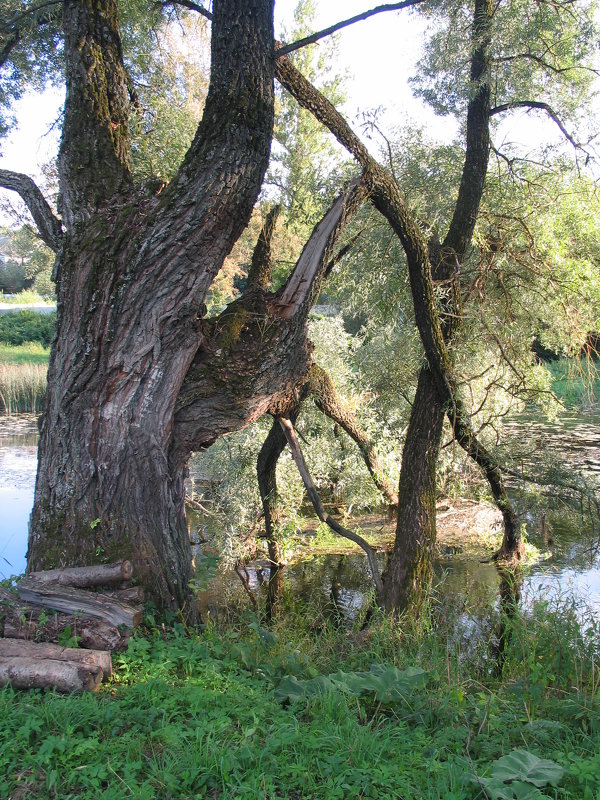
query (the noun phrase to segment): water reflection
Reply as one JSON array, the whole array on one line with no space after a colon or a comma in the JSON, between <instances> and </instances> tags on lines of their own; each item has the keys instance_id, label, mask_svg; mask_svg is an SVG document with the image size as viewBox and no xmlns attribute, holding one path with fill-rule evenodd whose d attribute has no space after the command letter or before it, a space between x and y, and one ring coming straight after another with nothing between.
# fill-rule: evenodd
<instances>
[{"instance_id":1,"label":"water reflection","mask_svg":"<svg viewBox=\"0 0 600 800\"><path fill-rule=\"evenodd\" d=\"M0 579L24 572L27 532L30 513L32 507L37 461L37 426L35 417L30 416L3 418L0 430Z\"/></svg>"}]
</instances>

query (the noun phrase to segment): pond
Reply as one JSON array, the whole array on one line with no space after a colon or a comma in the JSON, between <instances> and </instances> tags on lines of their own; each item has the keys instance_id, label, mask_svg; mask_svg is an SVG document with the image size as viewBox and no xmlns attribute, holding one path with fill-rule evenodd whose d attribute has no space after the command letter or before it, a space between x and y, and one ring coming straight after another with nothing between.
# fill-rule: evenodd
<instances>
[{"instance_id":1,"label":"pond","mask_svg":"<svg viewBox=\"0 0 600 800\"><path fill-rule=\"evenodd\" d=\"M599 532L577 524L575 516L550 500L546 509L540 517L524 512L529 538L544 554L544 559L524 571L521 592L521 604L531 604L535 598L567 598L586 607L584 613L600 613L600 571ZM37 426L32 416L4 418L0 421L0 579L22 573L25 568L28 520L33 500L36 463ZM365 559L361 554L330 554L304 560L285 568L283 594L321 609L323 613L347 621L356 615L370 595L371 582ZM462 619L466 630L478 627L497 603L501 577L493 565L456 555L453 548L446 548L446 554L441 553L436 564L436 596L444 601L437 604ZM588 414L580 418L572 417L554 427L537 423L529 428L521 422L523 435L552 444L563 453L568 450L570 457L592 477L600 471L600 414ZM244 587L234 573L218 576L202 599L203 610L215 616L225 615L230 606L249 603ZM267 592L268 565L256 563L248 568L249 586L254 593Z\"/></svg>"}]
</instances>

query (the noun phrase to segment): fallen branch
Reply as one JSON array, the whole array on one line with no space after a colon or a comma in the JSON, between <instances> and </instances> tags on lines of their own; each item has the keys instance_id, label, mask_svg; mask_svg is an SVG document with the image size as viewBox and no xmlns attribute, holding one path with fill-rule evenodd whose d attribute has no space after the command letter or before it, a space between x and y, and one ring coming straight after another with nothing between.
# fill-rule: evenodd
<instances>
[{"instance_id":1,"label":"fallen branch","mask_svg":"<svg viewBox=\"0 0 600 800\"><path fill-rule=\"evenodd\" d=\"M115 626L124 625L131 628L136 627L142 620L142 610L122 603L113 598L100 594L55 584L45 584L29 578L24 578L19 581L17 588L21 599L32 604L70 613L79 612L102 619Z\"/></svg>"},{"instance_id":2,"label":"fallen branch","mask_svg":"<svg viewBox=\"0 0 600 800\"><path fill-rule=\"evenodd\" d=\"M105 676L111 676L112 670L111 652L105 650L95 650L75 648L68 648L57 644L41 643L15 639L0 639L0 661L10 658L28 658L32 660L49 660L75 663L87 666L99 667Z\"/></svg>"},{"instance_id":3,"label":"fallen branch","mask_svg":"<svg viewBox=\"0 0 600 800\"><path fill-rule=\"evenodd\" d=\"M66 693L98 690L103 679L103 670L99 667L47 659L39 660L15 657L0 660L0 686L4 686L9 684L18 689L43 688L55 689L60 692Z\"/></svg>"},{"instance_id":4,"label":"fallen branch","mask_svg":"<svg viewBox=\"0 0 600 800\"><path fill-rule=\"evenodd\" d=\"M366 554L378 596L383 594L383 586L374 551L367 541L356 533L343 527L326 513L303 456L291 421L282 417L277 417L283 430L291 452L308 494L319 519L330 527L335 532L359 545Z\"/></svg>"}]
</instances>

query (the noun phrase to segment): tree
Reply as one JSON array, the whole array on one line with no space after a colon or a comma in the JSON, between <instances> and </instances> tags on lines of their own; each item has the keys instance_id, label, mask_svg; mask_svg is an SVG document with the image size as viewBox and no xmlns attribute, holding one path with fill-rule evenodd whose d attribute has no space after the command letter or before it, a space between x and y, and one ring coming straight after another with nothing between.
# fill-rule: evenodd
<instances>
[{"instance_id":1,"label":"tree","mask_svg":"<svg viewBox=\"0 0 600 800\"><path fill-rule=\"evenodd\" d=\"M451 69L441 68L439 62L430 71L455 108L465 104L466 153L457 196L445 237L439 240L434 227L416 218L400 193L394 180L375 162L339 114L281 57L276 64L276 76L301 103L313 112L354 156L366 174L372 201L393 227L405 251L416 320L428 364L421 372L405 446L400 483L396 542L387 570L383 602L389 610L402 609L419 602L430 575L435 537L435 475L444 415L448 417L457 441L484 472L504 519L504 539L498 558L514 557L520 550L520 535L516 518L506 491L497 459L475 435L466 404L458 391L450 344L462 317L461 270L469 252L484 188L491 144L490 127L492 117L519 108L546 112L577 152L586 151L567 130L555 108L545 100L518 97L518 92L558 87L554 94L560 99L568 95L566 75L578 77L569 82L571 93L564 108L573 110L573 95L588 90L592 71L577 60L590 49L591 12L586 7L580 16L572 14L569 5L543 3L528 12L530 40L525 42L525 52L511 52L511 48L524 42L515 33L513 9L476 1L469 36L465 36L468 7L451 5L448 9L449 24L438 34L439 51L465 54L465 41L469 47L465 58L453 58ZM438 307L434 282L447 286L442 303ZM537 66L527 83L524 79L523 62ZM496 72L492 74L494 36L503 44L496 46ZM506 64L513 61L519 66L507 77ZM499 96L492 106L492 85ZM470 67L465 79L463 65ZM509 35L502 41L502 31Z\"/></svg>"},{"instance_id":2,"label":"tree","mask_svg":"<svg viewBox=\"0 0 600 800\"><path fill-rule=\"evenodd\" d=\"M126 557L134 561L139 575L163 604L182 608L188 601L191 555L184 515L184 478L188 455L269 412L283 418L311 367L305 320L319 292L340 231L368 195L391 225L405 250L418 326L430 368L422 410L441 420L425 428L437 442L444 412L449 415L458 439L480 463L487 455L476 439L455 385L448 343L452 305L438 307L432 276L448 280L470 243L487 164L487 125L466 126L479 140L468 145L464 183L448 242L428 241L397 187L335 112L279 52L273 60L272 0L219 0L212 15L211 76L203 115L186 155L168 185L136 181L131 165L130 106L136 95L123 55L116 0L65 0L62 6L64 70L67 89L59 161L59 221L37 187L23 175L0 170L0 184L23 196L45 241L56 253L58 320L51 356L28 558L29 569ZM262 282L254 282L218 316L206 317L206 302L212 282L249 219L267 168L273 125L273 69L284 87L332 128L361 164L364 175L347 186L317 223L291 275L277 292L270 292ZM476 1L469 114L489 111L488 45L491 10L483 0ZM10 56L19 51L9 33L6 47ZM385 6L396 9L415 3L407 2ZM496 465L490 464L489 477L496 478ZM203 7L185 2L206 16ZM11 30L19 30L21 14ZM417 436L420 449L427 437Z\"/></svg>"}]
</instances>

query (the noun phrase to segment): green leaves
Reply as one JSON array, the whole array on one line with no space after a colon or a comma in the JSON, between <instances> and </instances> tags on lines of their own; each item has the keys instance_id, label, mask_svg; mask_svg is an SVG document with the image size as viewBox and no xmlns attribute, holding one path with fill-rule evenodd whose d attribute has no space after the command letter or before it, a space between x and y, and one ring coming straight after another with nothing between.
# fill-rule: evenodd
<instances>
[{"instance_id":1,"label":"green leaves","mask_svg":"<svg viewBox=\"0 0 600 800\"><path fill-rule=\"evenodd\" d=\"M532 800L545 796L538 790L549 785L556 786L562 778L564 771L562 767L551 760L539 758L527 750L517 749L496 760L492 765L489 778L477 778L473 781L481 786L492 800Z\"/></svg>"},{"instance_id":2,"label":"green leaves","mask_svg":"<svg viewBox=\"0 0 600 800\"><path fill-rule=\"evenodd\" d=\"M356 696L372 694L377 702L386 704L401 701L417 689L423 688L427 681L427 672L417 667L410 667L402 671L396 668L374 663L368 672L344 672L340 670L327 676L321 676L308 680L300 681L294 676L285 676L275 691L276 698L281 702L297 702L332 691L339 691Z\"/></svg>"},{"instance_id":3,"label":"green leaves","mask_svg":"<svg viewBox=\"0 0 600 800\"><path fill-rule=\"evenodd\" d=\"M491 772L493 777L503 781L523 780L541 788L548 784L557 785L563 774L563 769L553 761L546 759L541 759L526 750L518 749L499 759L493 764Z\"/></svg>"}]
</instances>

